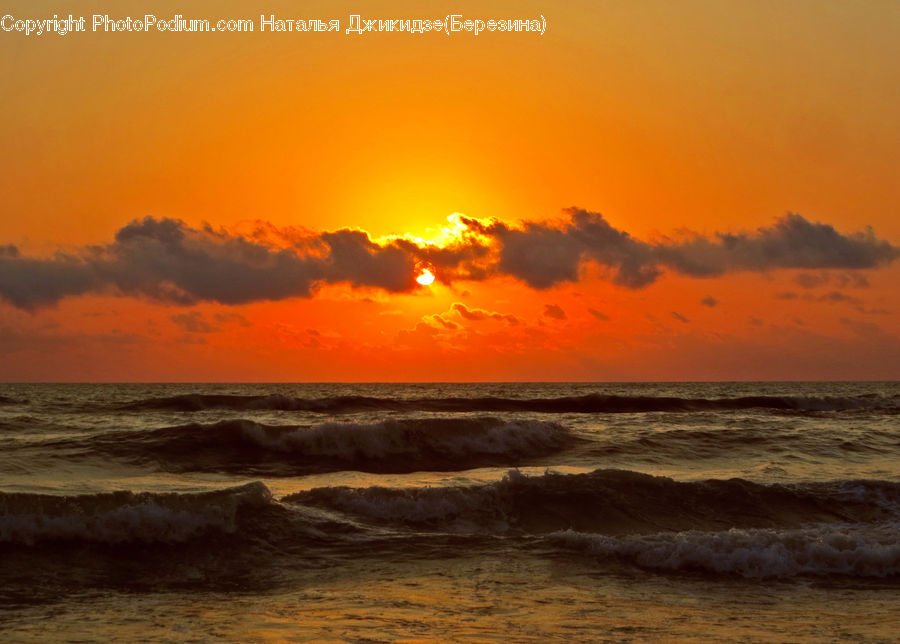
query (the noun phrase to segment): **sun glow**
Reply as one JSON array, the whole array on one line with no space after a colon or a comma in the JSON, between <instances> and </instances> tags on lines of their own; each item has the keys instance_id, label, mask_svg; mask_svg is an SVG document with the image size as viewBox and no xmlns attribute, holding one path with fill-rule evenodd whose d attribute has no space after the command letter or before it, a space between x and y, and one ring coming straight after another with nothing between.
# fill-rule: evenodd
<instances>
[{"instance_id":1,"label":"sun glow","mask_svg":"<svg viewBox=\"0 0 900 644\"><path fill-rule=\"evenodd\" d=\"M429 285L433 283L435 278L434 274L427 268L422 270L421 274L415 279L421 285L425 286Z\"/></svg>"},{"instance_id":2,"label":"sun glow","mask_svg":"<svg viewBox=\"0 0 900 644\"><path fill-rule=\"evenodd\" d=\"M448 224L437 229L429 228L425 237L407 233L400 235L391 235L383 236L373 241L383 244L398 239L402 239L413 243L421 247L436 247L445 248L465 243L472 240L487 244L490 240L476 229L469 226L463 219L466 216L459 213L453 213L447 217ZM481 224L490 225L490 221L481 220ZM480 221L474 218L466 218L472 221Z\"/></svg>"}]
</instances>

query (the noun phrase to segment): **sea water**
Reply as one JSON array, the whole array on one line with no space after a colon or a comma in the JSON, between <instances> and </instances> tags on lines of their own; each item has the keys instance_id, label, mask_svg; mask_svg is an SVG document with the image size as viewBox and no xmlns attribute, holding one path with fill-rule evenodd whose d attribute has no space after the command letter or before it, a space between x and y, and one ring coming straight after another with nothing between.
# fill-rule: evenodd
<instances>
[{"instance_id":1,"label":"sea water","mask_svg":"<svg viewBox=\"0 0 900 644\"><path fill-rule=\"evenodd\" d=\"M476 384L312 384L0 385L0 639L7 641L538 641L896 641L900 630L900 383L520 383Z\"/></svg>"}]
</instances>

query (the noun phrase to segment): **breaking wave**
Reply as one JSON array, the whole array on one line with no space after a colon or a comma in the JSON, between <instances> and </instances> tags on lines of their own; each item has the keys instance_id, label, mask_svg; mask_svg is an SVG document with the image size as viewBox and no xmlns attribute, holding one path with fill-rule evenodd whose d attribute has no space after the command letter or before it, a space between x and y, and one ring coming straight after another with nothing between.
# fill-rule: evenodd
<instances>
[{"instance_id":1,"label":"breaking wave","mask_svg":"<svg viewBox=\"0 0 900 644\"><path fill-rule=\"evenodd\" d=\"M505 421L495 418L435 418L389 420L373 423L325 423L309 427L263 425L249 420L231 420L210 424L192 424L147 431L117 432L78 440L74 444L86 454L96 453L134 461L159 463L165 468L183 471L214 471L276 475L280 476L351 469L363 471L396 473L429 470L458 470L490 465L515 466L557 452L575 440L564 427L556 423L540 421Z\"/></svg>"},{"instance_id":2,"label":"breaking wave","mask_svg":"<svg viewBox=\"0 0 900 644\"><path fill-rule=\"evenodd\" d=\"M46 541L79 541L115 544L132 542L151 543L179 543L213 532L231 533L236 532L240 513L273 504L271 494L264 484L258 482L224 490L196 494L115 492L75 496L60 496L19 493L0 493L0 543L31 545Z\"/></svg>"},{"instance_id":3,"label":"breaking wave","mask_svg":"<svg viewBox=\"0 0 900 644\"><path fill-rule=\"evenodd\" d=\"M330 487L316 488L285 497L286 502L344 513L361 520L400 527L469 532L544 534L565 529L611 535L744 528L790 528L809 523L871 522L891 518L900 504L900 484L877 481L818 483L791 486L758 484L739 479L685 482L622 470L599 470L586 474L525 476L514 469L499 482L477 486L428 488Z\"/></svg>"},{"instance_id":4,"label":"breaking wave","mask_svg":"<svg viewBox=\"0 0 900 644\"><path fill-rule=\"evenodd\" d=\"M544 556L574 552L660 571L690 571L751 577L788 577L796 575L841 575L883 577L900 575L900 484L881 481L847 481L789 486L761 485L738 479L683 482L621 470L599 470L586 474L526 476L514 470L496 483L456 487L408 488L319 487L275 500L262 482L203 493L113 492L62 497L43 494L0 493L0 580L44 579L49 584L62 573L73 584L196 583L271 583L278 570L333 565L344 558L421 555L432 543L466 553L504 537L524 548L536 548Z\"/></svg>"},{"instance_id":5,"label":"breaking wave","mask_svg":"<svg viewBox=\"0 0 900 644\"><path fill-rule=\"evenodd\" d=\"M548 537L551 543L605 558L617 558L646 569L669 571L692 571L743 576L749 578L782 578L800 575L834 575L883 578L900 574L900 523L889 522L875 525L822 525L786 530L762 529L736 529L720 532L706 532L694 531L618 537L571 531L553 533Z\"/></svg>"}]
</instances>

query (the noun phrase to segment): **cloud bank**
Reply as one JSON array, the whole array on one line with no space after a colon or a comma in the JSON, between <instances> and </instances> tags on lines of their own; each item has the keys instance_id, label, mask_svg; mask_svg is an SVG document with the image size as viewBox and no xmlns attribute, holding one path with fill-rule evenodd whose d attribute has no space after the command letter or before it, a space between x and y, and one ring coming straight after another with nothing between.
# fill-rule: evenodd
<instances>
[{"instance_id":1,"label":"cloud bank","mask_svg":"<svg viewBox=\"0 0 900 644\"><path fill-rule=\"evenodd\" d=\"M206 226L195 228L175 219L147 217L122 226L111 243L44 258L24 256L15 245L0 245L0 298L25 311L54 304L65 297L94 293L141 297L183 305L206 301L229 305L312 296L320 285L340 283L400 293L422 288L415 282L416 266L424 261L433 267L438 281L482 280L497 276L511 276L538 290L580 280L582 265L593 262L604 269L613 283L628 289L646 288L668 271L695 278L714 277L733 272L785 269L844 270L873 269L890 264L900 255L900 248L877 237L871 227L847 235L826 224L811 221L791 213L756 231L697 236L679 240L643 241L611 225L601 214L570 207L559 222L524 221L515 226L503 222L455 216L453 235L441 245L400 237L375 241L364 231L347 229L303 234L263 224L251 235Z\"/></svg>"}]
</instances>

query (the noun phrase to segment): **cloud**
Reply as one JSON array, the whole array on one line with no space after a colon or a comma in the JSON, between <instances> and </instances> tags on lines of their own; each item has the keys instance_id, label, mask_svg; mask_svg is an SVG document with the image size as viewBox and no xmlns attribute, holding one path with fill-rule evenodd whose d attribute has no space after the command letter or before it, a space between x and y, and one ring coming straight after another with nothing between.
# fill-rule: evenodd
<instances>
[{"instance_id":1,"label":"cloud","mask_svg":"<svg viewBox=\"0 0 900 644\"><path fill-rule=\"evenodd\" d=\"M861 273L854 273L846 272L835 277L838 286L843 287L849 286L855 288L868 288L870 284L866 275Z\"/></svg>"},{"instance_id":2,"label":"cloud","mask_svg":"<svg viewBox=\"0 0 900 644\"><path fill-rule=\"evenodd\" d=\"M544 310L543 315L554 319L563 320L567 319L567 315L563 309L557 305L546 304Z\"/></svg>"},{"instance_id":3,"label":"cloud","mask_svg":"<svg viewBox=\"0 0 900 644\"><path fill-rule=\"evenodd\" d=\"M702 305L712 308L719 304L718 300L711 296L707 296L700 301Z\"/></svg>"},{"instance_id":4,"label":"cloud","mask_svg":"<svg viewBox=\"0 0 900 644\"><path fill-rule=\"evenodd\" d=\"M365 286L378 287L391 292L399 292L411 290L414 286L415 259L412 254L395 245L381 246L370 240L366 232L346 229L331 233L323 233L319 238L330 250L321 263L322 276L319 278L329 282L339 282L346 281L355 286Z\"/></svg>"},{"instance_id":5,"label":"cloud","mask_svg":"<svg viewBox=\"0 0 900 644\"><path fill-rule=\"evenodd\" d=\"M814 299L814 301L838 304L847 304L853 306L858 312L866 314L886 314L889 312L882 308L867 308L864 301L859 298L837 291L832 291Z\"/></svg>"},{"instance_id":6,"label":"cloud","mask_svg":"<svg viewBox=\"0 0 900 644\"><path fill-rule=\"evenodd\" d=\"M828 273L823 272L818 274L812 273L800 273L795 276L794 282L804 289L812 289L827 284L830 278Z\"/></svg>"},{"instance_id":7,"label":"cloud","mask_svg":"<svg viewBox=\"0 0 900 644\"><path fill-rule=\"evenodd\" d=\"M243 316L234 312L221 312L215 313L212 317L217 324L208 321L201 312L194 311L184 313L171 315L169 319L187 333L198 333L202 334L218 332L222 329L220 325L234 323L244 327L248 327L253 325Z\"/></svg>"},{"instance_id":8,"label":"cloud","mask_svg":"<svg viewBox=\"0 0 900 644\"><path fill-rule=\"evenodd\" d=\"M170 316L170 320L187 332L192 333L211 333L217 331L217 327L212 325L204 319L201 313L195 311L193 312L178 314Z\"/></svg>"},{"instance_id":9,"label":"cloud","mask_svg":"<svg viewBox=\"0 0 900 644\"><path fill-rule=\"evenodd\" d=\"M853 306L859 313L880 315L889 313L888 310L881 308L867 308L863 300L839 291L831 291L817 296L811 293L799 294L795 292L780 292L775 294L775 298L783 300L801 300L807 302L816 302L834 304L845 304Z\"/></svg>"},{"instance_id":10,"label":"cloud","mask_svg":"<svg viewBox=\"0 0 900 644\"><path fill-rule=\"evenodd\" d=\"M613 270L614 283L630 288L637 288L648 285L658 278L660 271L654 264L652 247L611 226L600 214L571 207L565 211L570 220L559 226L547 223L525 222L520 229L495 221L489 225L477 224L481 232L497 240L500 246L497 270L520 279L535 288L546 289L564 281L577 282L581 261L590 259ZM473 220L466 220L471 226Z\"/></svg>"},{"instance_id":11,"label":"cloud","mask_svg":"<svg viewBox=\"0 0 900 644\"><path fill-rule=\"evenodd\" d=\"M17 252L6 250L0 257L0 295L14 306L27 310L32 310L42 306L52 305L64 297L71 295L80 295L96 289L102 284L100 277L80 259L60 254L48 259L34 259L20 256Z\"/></svg>"},{"instance_id":12,"label":"cloud","mask_svg":"<svg viewBox=\"0 0 900 644\"><path fill-rule=\"evenodd\" d=\"M689 323L690 321L688 318L681 314L673 310L670 314L672 318L673 318L683 323Z\"/></svg>"},{"instance_id":13,"label":"cloud","mask_svg":"<svg viewBox=\"0 0 900 644\"><path fill-rule=\"evenodd\" d=\"M817 273L798 273L794 278L794 282L804 289L811 289L826 285L832 282L836 283L838 287L844 288L848 287L859 288L866 288L870 285L865 274L845 272L834 275L824 271Z\"/></svg>"},{"instance_id":14,"label":"cloud","mask_svg":"<svg viewBox=\"0 0 900 644\"><path fill-rule=\"evenodd\" d=\"M241 326L246 327L252 326L252 323L246 319L243 315L235 312L220 312L214 314L214 318L217 322L224 323L235 323Z\"/></svg>"},{"instance_id":15,"label":"cloud","mask_svg":"<svg viewBox=\"0 0 900 644\"><path fill-rule=\"evenodd\" d=\"M871 228L849 235L843 235L829 225L810 221L797 214L790 213L776 221L775 226L758 228L755 233L717 233L714 239L698 237L684 242L662 244L656 247L659 262L683 274L698 277L719 275L733 271L758 271L789 268L818 269L830 268L859 269L872 268L888 264L900 256L900 249L885 241L877 239Z\"/></svg>"},{"instance_id":16,"label":"cloud","mask_svg":"<svg viewBox=\"0 0 900 644\"><path fill-rule=\"evenodd\" d=\"M435 314L427 317L444 327L445 329L452 330L460 329L460 325L452 321L448 320L439 314Z\"/></svg>"},{"instance_id":17,"label":"cloud","mask_svg":"<svg viewBox=\"0 0 900 644\"><path fill-rule=\"evenodd\" d=\"M886 241L878 239L870 228L846 236L827 224L812 222L797 214L790 213L778 219L773 226L758 228L755 232L717 233L712 237L694 236L681 240L664 239L656 242L641 241L609 224L601 214L570 207L564 213L568 219L561 222L522 222L518 228L495 220L488 222L462 217L465 224L483 236L494 239L498 249L493 270L519 279L535 289L546 289L561 283L578 281L583 263L593 262L609 271L610 278L618 285L633 289L645 287L653 283L667 270L691 277L715 277L731 272L796 268L807 269L870 269L889 264L900 256L900 249ZM866 283L864 278L853 278L859 283Z\"/></svg>"},{"instance_id":18,"label":"cloud","mask_svg":"<svg viewBox=\"0 0 900 644\"><path fill-rule=\"evenodd\" d=\"M311 296L320 283L348 282L353 286L376 287L392 292L415 289L413 270L417 258L394 243L378 245L362 231L342 230L300 240L292 247L275 247L262 240L245 237L209 227L193 228L178 220L148 218L127 224L119 230L110 245L86 247L78 256L58 255L48 259L25 258L7 250L0 257L0 294L18 308L31 309L57 302L64 297L93 292L138 296L184 305L207 301L230 305L259 301Z\"/></svg>"},{"instance_id":19,"label":"cloud","mask_svg":"<svg viewBox=\"0 0 900 644\"><path fill-rule=\"evenodd\" d=\"M861 306L862 304L861 299L847 295L838 291L832 291L817 298L819 302L840 303L846 303Z\"/></svg>"},{"instance_id":20,"label":"cloud","mask_svg":"<svg viewBox=\"0 0 900 644\"><path fill-rule=\"evenodd\" d=\"M416 290L415 266L423 261L434 267L437 280L447 285L459 280L482 280L506 274L540 290L580 279L585 263L597 264L615 284L632 290L649 286L668 270L689 277L711 277L738 271L766 271L778 269L845 270L839 277L797 276L801 287L810 288L829 279L862 287L868 282L850 271L885 266L900 256L900 249L877 237L870 228L846 235L829 226L792 213L752 232L725 233L674 240L642 241L611 225L601 214L570 207L559 222L524 221L517 225L453 215L451 233L440 245L400 236L374 241L365 231L346 229L318 233L260 223L247 234L204 226L195 228L175 219L146 217L123 226L110 244L84 247L76 253L40 258L23 256L16 245L0 245L0 297L24 311L54 304L65 297L96 293L142 297L182 305L210 302L233 305L257 301L313 296L321 284L338 283L396 293Z\"/></svg>"},{"instance_id":21,"label":"cloud","mask_svg":"<svg viewBox=\"0 0 900 644\"><path fill-rule=\"evenodd\" d=\"M588 308L588 312L597 319L603 321L610 321L610 317L603 313L592 308Z\"/></svg>"},{"instance_id":22,"label":"cloud","mask_svg":"<svg viewBox=\"0 0 900 644\"><path fill-rule=\"evenodd\" d=\"M459 314L462 318L473 321L480 321L489 319L505 321L511 326L519 325L519 319L513 315L487 311L482 309L474 309L467 307L464 303L456 302L451 305L451 310Z\"/></svg>"},{"instance_id":23,"label":"cloud","mask_svg":"<svg viewBox=\"0 0 900 644\"><path fill-rule=\"evenodd\" d=\"M419 321L415 326L413 330L408 330L402 329L397 334L396 339L399 344L406 345L412 345L418 342L433 340L435 335L439 333L439 329L423 321Z\"/></svg>"}]
</instances>

